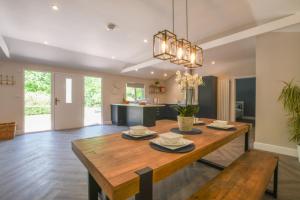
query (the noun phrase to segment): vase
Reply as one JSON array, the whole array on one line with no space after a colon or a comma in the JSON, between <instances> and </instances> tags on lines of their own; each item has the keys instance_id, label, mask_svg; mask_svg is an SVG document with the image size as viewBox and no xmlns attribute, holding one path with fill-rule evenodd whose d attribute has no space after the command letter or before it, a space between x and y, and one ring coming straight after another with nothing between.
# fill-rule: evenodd
<instances>
[{"instance_id":1,"label":"vase","mask_svg":"<svg viewBox=\"0 0 300 200\"><path fill-rule=\"evenodd\" d=\"M194 117L186 117L179 116L177 117L179 129L181 131L191 131L193 129Z\"/></svg>"},{"instance_id":2,"label":"vase","mask_svg":"<svg viewBox=\"0 0 300 200\"><path fill-rule=\"evenodd\" d=\"M299 163L300 161L300 144L298 144L297 146L298 158Z\"/></svg>"}]
</instances>

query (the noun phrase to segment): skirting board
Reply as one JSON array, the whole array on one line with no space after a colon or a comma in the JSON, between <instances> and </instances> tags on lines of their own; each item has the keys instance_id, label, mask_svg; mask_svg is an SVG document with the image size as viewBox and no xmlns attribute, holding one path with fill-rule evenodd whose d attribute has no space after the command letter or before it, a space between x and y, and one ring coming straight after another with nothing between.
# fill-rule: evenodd
<instances>
[{"instance_id":1,"label":"skirting board","mask_svg":"<svg viewBox=\"0 0 300 200\"><path fill-rule=\"evenodd\" d=\"M111 125L112 123L112 121L103 121L103 124L106 125Z\"/></svg>"},{"instance_id":2,"label":"skirting board","mask_svg":"<svg viewBox=\"0 0 300 200\"><path fill-rule=\"evenodd\" d=\"M25 134L24 131L25 130L16 130L16 135L21 135Z\"/></svg>"},{"instance_id":3,"label":"skirting board","mask_svg":"<svg viewBox=\"0 0 300 200\"><path fill-rule=\"evenodd\" d=\"M257 149L272 152L276 153L290 156L294 157L298 157L297 149L290 148L274 145L264 143L254 142L254 149Z\"/></svg>"}]
</instances>

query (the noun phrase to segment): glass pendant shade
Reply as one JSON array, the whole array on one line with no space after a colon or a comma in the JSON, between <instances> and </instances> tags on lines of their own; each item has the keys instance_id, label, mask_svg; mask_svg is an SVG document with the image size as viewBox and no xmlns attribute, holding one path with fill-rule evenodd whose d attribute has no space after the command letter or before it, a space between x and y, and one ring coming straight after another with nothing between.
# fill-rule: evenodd
<instances>
[{"instance_id":1,"label":"glass pendant shade","mask_svg":"<svg viewBox=\"0 0 300 200\"><path fill-rule=\"evenodd\" d=\"M202 48L196 45L192 45L190 51L189 62L187 64L183 65L188 68L194 68L201 67L203 64L203 52Z\"/></svg>"},{"instance_id":2,"label":"glass pendant shade","mask_svg":"<svg viewBox=\"0 0 300 200\"><path fill-rule=\"evenodd\" d=\"M165 30L159 32L153 36L153 56L156 58L163 60L169 60L176 57L176 41L177 39L175 34L167 30Z\"/></svg>"},{"instance_id":3,"label":"glass pendant shade","mask_svg":"<svg viewBox=\"0 0 300 200\"><path fill-rule=\"evenodd\" d=\"M176 41L176 57L173 58L169 61L175 64L181 65L185 65L185 64L189 63L190 52L191 48L191 43L188 41L184 39L180 39Z\"/></svg>"}]
</instances>

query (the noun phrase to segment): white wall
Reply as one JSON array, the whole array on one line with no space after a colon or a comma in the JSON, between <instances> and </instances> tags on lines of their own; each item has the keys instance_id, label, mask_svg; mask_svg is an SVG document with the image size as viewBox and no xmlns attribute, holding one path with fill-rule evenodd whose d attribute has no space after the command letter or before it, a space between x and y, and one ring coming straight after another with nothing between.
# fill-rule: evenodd
<instances>
[{"instance_id":1,"label":"white wall","mask_svg":"<svg viewBox=\"0 0 300 200\"><path fill-rule=\"evenodd\" d=\"M154 96L149 94L148 88L150 84L154 84L154 80L149 80L130 77L113 75L109 74L91 71L66 68L37 65L17 62L4 61L0 61L0 74L14 76L16 81L16 85L12 86L0 86L0 122L16 121L18 133L23 133L24 127L23 120L23 116L24 86L23 73L24 69L27 69L41 71L58 72L69 73L100 77L102 78L103 111L103 119L104 123L109 123L111 119L110 104L115 103L121 103L124 96L126 84L128 82L136 82L145 84L146 91L146 95L152 102ZM113 84L117 82L121 89L117 94L113 94ZM165 103L165 95L158 95L160 102ZM162 85L164 85L164 81L160 81Z\"/></svg>"},{"instance_id":2,"label":"white wall","mask_svg":"<svg viewBox=\"0 0 300 200\"><path fill-rule=\"evenodd\" d=\"M255 137L256 146L261 147L268 147L276 150L280 149L287 152L280 152L283 153L293 152L288 149L295 149L296 145L289 141L289 136L287 124L287 117L282 106L277 100L283 86L282 81L289 81L294 78L295 80L300 81L300 33L285 33L275 32L262 35L257 37L256 46L256 139Z\"/></svg>"}]
</instances>

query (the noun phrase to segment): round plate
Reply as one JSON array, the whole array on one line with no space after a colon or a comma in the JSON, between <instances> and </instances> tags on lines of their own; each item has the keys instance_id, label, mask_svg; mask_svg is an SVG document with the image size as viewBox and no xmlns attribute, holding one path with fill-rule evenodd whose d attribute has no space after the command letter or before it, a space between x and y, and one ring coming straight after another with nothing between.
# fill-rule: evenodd
<instances>
[{"instance_id":1,"label":"round plate","mask_svg":"<svg viewBox=\"0 0 300 200\"><path fill-rule=\"evenodd\" d=\"M195 149L195 145L193 144L188 145L177 149L176 150L172 150L162 146L155 144L151 142L149 143L152 148L158 151L160 151L170 153L186 153L194 150Z\"/></svg>"},{"instance_id":2,"label":"round plate","mask_svg":"<svg viewBox=\"0 0 300 200\"><path fill-rule=\"evenodd\" d=\"M123 132L122 137L122 138L130 140L145 140L152 139L158 136L156 135L158 134L153 134L140 137L134 137L127 134L124 134Z\"/></svg>"},{"instance_id":3,"label":"round plate","mask_svg":"<svg viewBox=\"0 0 300 200\"><path fill-rule=\"evenodd\" d=\"M178 129L180 128L174 128L170 129L170 131L176 133L186 135L194 135L201 134L202 132L200 129L194 128L190 131L182 131Z\"/></svg>"},{"instance_id":4,"label":"round plate","mask_svg":"<svg viewBox=\"0 0 300 200\"><path fill-rule=\"evenodd\" d=\"M231 131L238 130L234 127L228 129L224 129L215 127L211 127L207 126L207 128L217 130L227 131Z\"/></svg>"}]
</instances>

